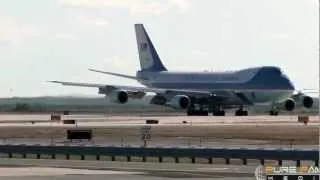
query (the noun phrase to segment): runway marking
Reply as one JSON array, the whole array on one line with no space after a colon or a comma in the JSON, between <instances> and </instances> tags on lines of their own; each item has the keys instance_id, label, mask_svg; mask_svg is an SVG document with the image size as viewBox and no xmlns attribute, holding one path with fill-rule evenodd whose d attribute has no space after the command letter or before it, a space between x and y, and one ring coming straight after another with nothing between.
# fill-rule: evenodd
<instances>
[{"instance_id":1,"label":"runway marking","mask_svg":"<svg viewBox=\"0 0 320 180\"><path fill-rule=\"evenodd\" d=\"M233 170L239 170L239 168L225 168L221 167L223 168L197 168L198 170L209 171L224 171L232 169Z\"/></svg>"}]
</instances>

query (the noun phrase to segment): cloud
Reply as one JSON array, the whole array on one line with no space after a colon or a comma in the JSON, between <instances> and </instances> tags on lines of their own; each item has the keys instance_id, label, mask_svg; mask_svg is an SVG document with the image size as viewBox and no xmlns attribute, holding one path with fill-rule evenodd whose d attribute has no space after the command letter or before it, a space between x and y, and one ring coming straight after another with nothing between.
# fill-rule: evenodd
<instances>
[{"instance_id":1,"label":"cloud","mask_svg":"<svg viewBox=\"0 0 320 180\"><path fill-rule=\"evenodd\" d=\"M66 33L57 33L52 35L52 39L57 39L66 40L64 39L71 40L75 40L75 38L72 34Z\"/></svg>"},{"instance_id":2,"label":"cloud","mask_svg":"<svg viewBox=\"0 0 320 180\"><path fill-rule=\"evenodd\" d=\"M77 19L79 20L79 21L83 23L88 25L92 25L94 26L106 28L110 26L110 22L102 18L94 17L82 17Z\"/></svg>"},{"instance_id":3,"label":"cloud","mask_svg":"<svg viewBox=\"0 0 320 180\"><path fill-rule=\"evenodd\" d=\"M205 52L200 50L193 50L192 52L191 50L191 55L197 58L202 57L200 58L206 57L209 55Z\"/></svg>"},{"instance_id":4,"label":"cloud","mask_svg":"<svg viewBox=\"0 0 320 180\"><path fill-rule=\"evenodd\" d=\"M288 33L284 33L280 32L279 33L275 33L265 34L265 35L261 37L263 42L272 44L274 46L284 46L282 45L289 46L287 45L292 44L295 38L294 39L294 35Z\"/></svg>"},{"instance_id":5,"label":"cloud","mask_svg":"<svg viewBox=\"0 0 320 180\"><path fill-rule=\"evenodd\" d=\"M104 60L105 65L100 66L102 67L106 67L104 69L108 70L115 69L119 72L131 72L129 71L133 69L131 68L136 66L135 65L133 61L130 61L126 58L122 56L116 55L109 57Z\"/></svg>"},{"instance_id":6,"label":"cloud","mask_svg":"<svg viewBox=\"0 0 320 180\"><path fill-rule=\"evenodd\" d=\"M145 13L150 14L161 14L169 11L170 10L178 10L181 12L187 12L191 5L191 4L189 0L164 0L160 1L152 0L61 0L61 5L67 7L77 8L94 9L127 9L130 13L135 14Z\"/></svg>"},{"instance_id":7,"label":"cloud","mask_svg":"<svg viewBox=\"0 0 320 180\"><path fill-rule=\"evenodd\" d=\"M191 2L187 0L170 0L169 2L177 7L181 10L183 11L187 11L191 6Z\"/></svg>"},{"instance_id":8,"label":"cloud","mask_svg":"<svg viewBox=\"0 0 320 180\"><path fill-rule=\"evenodd\" d=\"M268 37L269 39L274 40L287 40L292 39L292 36L290 34L286 33L273 33L275 34L270 34Z\"/></svg>"},{"instance_id":9,"label":"cloud","mask_svg":"<svg viewBox=\"0 0 320 180\"><path fill-rule=\"evenodd\" d=\"M16 19L17 18L9 17L0 17L0 42L3 42L0 44L10 44L21 43L28 39L30 37L35 35L35 30L31 24L29 24L23 23Z\"/></svg>"}]
</instances>

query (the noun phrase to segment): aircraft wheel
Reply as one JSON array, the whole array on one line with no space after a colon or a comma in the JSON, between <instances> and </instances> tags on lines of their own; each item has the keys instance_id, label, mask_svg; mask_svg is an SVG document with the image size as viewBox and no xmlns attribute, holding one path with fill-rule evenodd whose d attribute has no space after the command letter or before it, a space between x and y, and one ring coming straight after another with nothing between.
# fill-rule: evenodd
<instances>
[{"instance_id":1,"label":"aircraft wheel","mask_svg":"<svg viewBox=\"0 0 320 180\"><path fill-rule=\"evenodd\" d=\"M235 116L248 116L248 111L240 110L238 110L235 112Z\"/></svg>"},{"instance_id":2,"label":"aircraft wheel","mask_svg":"<svg viewBox=\"0 0 320 180\"><path fill-rule=\"evenodd\" d=\"M208 116L209 112L207 111L201 111L201 115L204 116Z\"/></svg>"},{"instance_id":3,"label":"aircraft wheel","mask_svg":"<svg viewBox=\"0 0 320 180\"><path fill-rule=\"evenodd\" d=\"M187 116L192 116L196 115L197 112L194 107L194 104L191 104L189 108L187 110Z\"/></svg>"},{"instance_id":4,"label":"aircraft wheel","mask_svg":"<svg viewBox=\"0 0 320 180\"><path fill-rule=\"evenodd\" d=\"M269 110L269 114L272 116L277 116L278 114L278 112L276 111L271 110L270 112Z\"/></svg>"},{"instance_id":5,"label":"aircraft wheel","mask_svg":"<svg viewBox=\"0 0 320 180\"><path fill-rule=\"evenodd\" d=\"M194 109L192 108L188 108L186 114L187 112L187 116L191 116L194 115Z\"/></svg>"},{"instance_id":6,"label":"aircraft wheel","mask_svg":"<svg viewBox=\"0 0 320 180\"><path fill-rule=\"evenodd\" d=\"M208 116L208 111L193 110L188 110L187 112L187 116Z\"/></svg>"},{"instance_id":7,"label":"aircraft wheel","mask_svg":"<svg viewBox=\"0 0 320 180\"><path fill-rule=\"evenodd\" d=\"M223 110L218 110L220 111L215 111L213 112L213 116L225 116L225 111Z\"/></svg>"},{"instance_id":8,"label":"aircraft wheel","mask_svg":"<svg viewBox=\"0 0 320 180\"><path fill-rule=\"evenodd\" d=\"M187 116L192 116L196 113L195 112L191 110L187 110Z\"/></svg>"}]
</instances>

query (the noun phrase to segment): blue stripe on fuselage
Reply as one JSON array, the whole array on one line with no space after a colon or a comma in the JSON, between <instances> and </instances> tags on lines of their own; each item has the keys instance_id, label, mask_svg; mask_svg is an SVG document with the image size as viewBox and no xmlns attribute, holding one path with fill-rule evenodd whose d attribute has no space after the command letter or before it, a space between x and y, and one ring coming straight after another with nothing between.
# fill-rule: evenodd
<instances>
[{"instance_id":1,"label":"blue stripe on fuselage","mask_svg":"<svg viewBox=\"0 0 320 180\"><path fill-rule=\"evenodd\" d=\"M292 88L285 86L280 85L274 86L269 86L264 84L260 84L240 83L206 83L202 82L190 83L179 83L176 82L172 83L154 83L150 84L150 87L156 88L179 89L196 89L201 90L199 89L208 90L260 90L258 89L265 90L292 90Z\"/></svg>"}]
</instances>

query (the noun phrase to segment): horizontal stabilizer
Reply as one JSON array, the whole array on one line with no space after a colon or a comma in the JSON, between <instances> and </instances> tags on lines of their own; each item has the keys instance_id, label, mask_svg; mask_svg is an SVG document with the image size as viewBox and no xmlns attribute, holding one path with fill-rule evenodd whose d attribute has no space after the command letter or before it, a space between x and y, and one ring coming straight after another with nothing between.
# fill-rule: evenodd
<instances>
[{"instance_id":1,"label":"horizontal stabilizer","mask_svg":"<svg viewBox=\"0 0 320 180\"><path fill-rule=\"evenodd\" d=\"M91 71L100 73L105 74L116 76L130 79L138 80L138 78L137 78L134 76L133 76L122 74L109 72L98 70L92 69L88 69Z\"/></svg>"}]
</instances>

